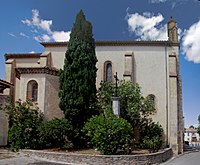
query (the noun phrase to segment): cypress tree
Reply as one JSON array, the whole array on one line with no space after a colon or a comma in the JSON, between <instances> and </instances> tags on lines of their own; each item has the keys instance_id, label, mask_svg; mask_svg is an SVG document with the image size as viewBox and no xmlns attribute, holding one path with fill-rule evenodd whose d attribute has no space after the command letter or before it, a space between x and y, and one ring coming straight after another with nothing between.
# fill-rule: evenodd
<instances>
[{"instance_id":1,"label":"cypress tree","mask_svg":"<svg viewBox=\"0 0 200 165\"><path fill-rule=\"evenodd\" d=\"M97 60L95 52L95 42L92 31L92 26L90 22L86 20L85 16L82 10L76 15L76 20L74 24L70 35L70 39L67 46L67 50L65 54L65 57L63 70L60 71L60 80L59 78L60 85L60 89L59 93L60 101L59 105L61 110L65 113L65 118L69 120L72 124L75 132L82 127L84 122L93 114L94 107L96 100L96 70L97 72L96 64Z\"/></svg>"}]
</instances>

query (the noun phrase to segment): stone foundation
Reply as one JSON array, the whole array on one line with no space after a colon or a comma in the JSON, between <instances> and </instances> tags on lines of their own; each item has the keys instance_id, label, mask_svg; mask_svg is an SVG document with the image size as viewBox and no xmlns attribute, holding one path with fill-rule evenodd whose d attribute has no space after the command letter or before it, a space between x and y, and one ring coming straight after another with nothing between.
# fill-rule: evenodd
<instances>
[{"instance_id":1,"label":"stone foundation","mask_svg":"<svg viewBox=\"0 0 200 165\"><path fill-rule=\"evenodd\" d=\"M134 155L96 155L80 154L68 153L48 152L32 150L22 150L21 152L29 156L37 157L54 161L70 163L79 164L89 165L93 165L97 164L100 165L142 165L159 164L169 159L173 156L173 153L171 148L169 148L162 151L155 153L148 154Z\"/></svg>"}]
</instances>

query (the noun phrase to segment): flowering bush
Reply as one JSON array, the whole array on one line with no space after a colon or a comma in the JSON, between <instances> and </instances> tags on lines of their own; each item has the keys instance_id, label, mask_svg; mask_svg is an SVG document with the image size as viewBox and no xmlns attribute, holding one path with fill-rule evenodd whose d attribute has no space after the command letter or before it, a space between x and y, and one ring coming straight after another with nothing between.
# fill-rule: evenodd
<instances>
[{"instance_id":1,"label":"flowering bush","mask_svg":"<svg viewBox=\"0 0 200 165\"><path fill-rule=\"evenodd\" d=\"M44 122L39 128L39 138L40 136L39 143L41 144L45 144L44 148L45 147L49 146L47 147L66 148L71 148L72 146L71 137L72 127L67 119L61 119L55 118L50 121L46 122Z\"/></svg>"},{"instance_id":2,"label":"flowering bush","mask_svg":"<svg viewBox=\"0 0 200 165\"><path fill-rule=\"evenodd\" d=\"M38 129L42 123L43 121L43 116L36 105L33 102L29 101L23 102L20 100L18 101L17 101L15 105L13 104L12 103L6 106L6 109L9 116L9 125L8 140L10 145L13 150L17 150L23 148L31 148L35 149L40 147L40 145L38 141L39 137L39 133Z\"/></svg>"}]
</instances>

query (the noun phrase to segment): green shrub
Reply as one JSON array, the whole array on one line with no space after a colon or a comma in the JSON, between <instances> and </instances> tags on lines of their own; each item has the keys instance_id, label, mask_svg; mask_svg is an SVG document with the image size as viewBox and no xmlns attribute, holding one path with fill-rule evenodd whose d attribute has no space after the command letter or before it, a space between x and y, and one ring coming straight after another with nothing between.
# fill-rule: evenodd
<instances>
[{"instance_id":1,"label":"green shrub","mask_svg":"<svg viewBox=\"0 0 200 165\"><path fill-rule=\"evenodd\" d=\"M43 144L47 145L43 147L48 147L71 148L72 146L72 144L69 139L70 139L72 127L68 121L67 119L62 119L54 118L53 120L43 123L39 128L39 134L40 140L39 138L39 143L45 145Z\"/></svg>"},{"instance_id":2,"label":"green shrub","mask_svg":"<svg viewBox=\"0 0 200 165\"><path fill-rule=\"evenodd\" d=\"M116 116L112 115L110 115L106 118L102 115L98 116L95 116L90 119L89 120L85 125L83 129L83 130L90 139L90 144L103 154L108 155L121 153L119 154L127 154L130 152L131 142L131 137L133 130L131 125L125 120L121 118L117 118Z\"/></svg>"},{"instance_id":3,"label":"green shrub","mask_svg":"<svg viewBox=\"0 0 200 165\"><path fill-rule=\"evenodd\" d=\"M162 140L159 136L155 136L150 139L148 136L145 136L143 139L143 144L144 148L150 149L149 150L150 152L154 152L158 151L162 144Z\"/></svg>"},{"instance_id":4,"label":"green shrub","mask_svg":"<svg viewBox=\"0 0 200 165\"><path fill-rule=\"evenodd\" d=\"M40 112L36 105L29 101L23 102L19 100L15 105L13 104L12 103L6 106L6 109L9 116L9 128L8 137L9 143L12 149L16 150L24 148L31 148L36 149L34 148L39 148L40 146L38 142L39 136L38 128L39 128L43 121L43 116Z\"/></svg>"},{"instance_id":5,"label":"green shrub","mask_svg":"<svg viewBox=\"0 0 200 165\"><path fill-rule=\"evenodd\" d=\"M150 122L145 126L145 129L141 132L140 139L141 145L143 148L147 148L148 149L152 152L158 151L158 150L162 145L162 139L163 131L162 127L158 123Z\"/></svg>"}]
</instances>

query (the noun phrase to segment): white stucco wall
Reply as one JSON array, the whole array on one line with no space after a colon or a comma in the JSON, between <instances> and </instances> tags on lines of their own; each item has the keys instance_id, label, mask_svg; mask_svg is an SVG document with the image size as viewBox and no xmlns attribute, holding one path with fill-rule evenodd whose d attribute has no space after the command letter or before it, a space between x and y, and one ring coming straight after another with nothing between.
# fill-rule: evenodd
<instances>
[{"instance_id":1,"label":"white stucco wall","mask_svg":"<svg viewBox=\"0 0 200 165\"><path fill-rule=\"evenodd\" d=\"M125 56L126 52L133 52L134 59L135 63L135 68L134 74L136 82L141 86L142 91L144 98L150 94L155 95L156 99L156 113L152 116L154 120L159 122L163 127L164 131L166 131L166 99L167 95L166 90L167 90L166 83L167 70L166 66L167 66L166 58L167 52L165 52L165 47L139 46L141 47L135 46L128 46L124 47L120 46L116 47L117 46L104 46L106 47L101 46L96 48L96 53L98 61L97 66L98 69L97 74L97 86L103 80L104 72L104 61L112 61L113 67L113 74L117 72L120 80L122 80L124 72L125 64Z\"/></svg>"},{"instance_id":2,"label":"white stucco wall","mask_svg":"<svg viewBox=\"0 0 200 165\"><path fill-rule=\"evenodd\" d=\"M192 137L195 137L197 141L200 141L200 137L198 133L196 132L192 132L186 131L184 134L184 140L189 142L190 144L192 141Z\"/></svg>"},{"instance_id":3,"label":"white stucco wall","mask_svg":"<svg viewBox=\"0 0 200 165\"><path fill-rule=\"evenodd\" d=\"M66 47L47 47L46 49L45 47L45 52L51 52L52 66L58 69L63 68L64 62L65 53L67 49Z\"/></svg>"},{"instance_id":4,"label":"white stucco wall","mask_svg":"<svg viewBox=\"0 0 200 165\"><path fill-rule=\"evenodd\" d=\"M16 59L16 66L19 67L39 67L40 66L39 63L40 58L18 58L20 59Z\"/></svg>"},{"instance_id":5,"label":"white stucco wall","mask_svg":"<svg viewBox=\"0 0 200 165\"><path fill-rule=\"evenodd\" d=\"M168 135L169 142L177 143L175 139L178 130L176 125L177 121L177 116L173 116L173 113L178 111L177 102L173 102L177 99L177 87L176 68L177 70L176 62L174 59L178 58L179 52L179 47L149 46L96 46L96 54L98 61L96 66L98 67L96 83L97 89L101 81L104 80L104 64L107 60L112 62L112 70L113 76L117 71L119 80L123 80L125 71L129 70L131 66L130 58L132 53L132 68L133 68L132 72L135 81L141 86L142 92L144 97L148 96L149 94L153 94L156 98L156 112L151 116L156 122L158 121L162 126L166 135ZM16 92L16 98L26 99L26 90L28 81L32 80L36 80L38 83L38 105L41 110L45 109L45 99L49 98L46 95L52 92L45 91L47 83L51 87L51 77L48 77L48 82L45 81L47 77L43 74L33 74L35 75L22 74L19 81L16 81L16 87L18 88ZM58 69L63 68L65 54L67 47L56 47L46 47L43 54L47 53L51 53L52 66ZM30 60L32 59L20 59L16 61L18 67L38 67L41 65L37 62L41 60L37 59ZM173 83L170 80L169 75L173 75L174 76ZM8 72L11 66L7 65ZM128 63L128 67L124 65ZM9 72L6 76L9 77ZM167 129L170 132L166 133ZM170 138L172 135L174 139Z\"/></svg>"},{"instance_id":6,"label":"white stucco wall","mask_svg":"<svg viewBox=\"0 0 200 165\"><path fill-rule=\"evenodd\" d=\"M165 48L163 47L139 47L141 48L136 48L135 52L134 52L136 64L136 81L141 87L144 98L145 97L152 93L155 97L156 105L156 112L152 117L156 122L158 121L162 126L165 132L166 130L166 100L167 95L166 78L167 71L166 68L166 64L167 66L166 59Z\"/></svg>"},{"instance_id":7,"label":"white stucco wall","mask_svg":"<svg viewBox=\"0 0 200 165\"><path fill-rule=\"evenodd\" d=\"M20 78L20 84L19 82L20 89L17 89L19 93L19 95L17 99L17 100L20 99L23 101L27 100L26 99L27 91L27 85L29 81L34 80L38 83L38 97L37 101L39 109L43 112L44 112L45 100L44 101L45 97L45 75L43 74L22 74Z\"/></svg>"},{"instance_id":8,"label":"white stucco wall","mask_svg":"<svg viewBox=\"0 0 200 165\"><path fill-rule=\"evenodd\" d=\"M133 52L134 59L136 70L132 72L134 72L135 79L137 83L141 86L143 95L146 97L147 95L152 94L156 96L156 106L157 110L153 117L155 121L159 121L163 127L166 132L166 106L167 102L166 101L168 86L168 81L166 77L168 77L168 56L169 52L173 52L179 49L165 49L165 47L159 46L96 46L96 55L98 60L97 65L98 70L97 73L97 78L96 83L98 88L100 83L104 78L104 64L107 60L112 62L112 68L113 76L117 72L120 80L124 79L123 75L125 71L125 54L128 52ZM48 47L44 50L47 52L51 52L52 58L52 62L53 66L59 69L63 67L66 48L64 47Z\"/></svg>"}]
</instances>

